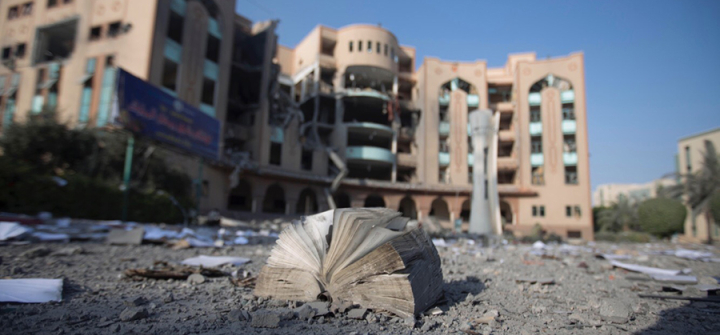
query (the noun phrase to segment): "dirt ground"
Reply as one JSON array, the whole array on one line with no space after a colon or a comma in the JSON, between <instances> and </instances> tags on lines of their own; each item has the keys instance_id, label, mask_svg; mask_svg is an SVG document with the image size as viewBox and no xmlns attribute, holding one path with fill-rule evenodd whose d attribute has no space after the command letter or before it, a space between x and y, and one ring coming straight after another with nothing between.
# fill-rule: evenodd
<instances>
[{"instance_id":1,"label":"dirt ground","mask_svg":"<svg viewBox=\"0 0 720 335\"><path fill-rule=\"evenodd\" d=\"M509 245L485 249L462 239L446 247L437 247L442 258L446 299L439 304L439 315L422 315L414 323L379 311L371 311L361 319L353 319L343 313L303 319L300 303L255 299L250 288L233 286L227 277L207 278L201 283L191 283L186 280L154 280L131 281L122 274L126 269L150 267L157 260L176 262L197 255L230 255L251 258L251 262L245 265L221 267L228 273L238 269L256 276L268 256L272 244L174 250L162 245L112 246L100 243L58 243L0 246L0 278L64 278L63 301L58 303L34 304L0 303L0 333L7 334L281 334L444 334L448 333L471 334L720 334L720 303L639 298L638 294L661 294L680 297L687 293L661 292L664 285L639 274L611 267L609 261L593 256L599 252L632 255L622 262L674 269L689 268L701 283L718 284L713 277L720 276L720 263L690 260L669 255L654 255L652 251L677 249L676 245L613 245L600 243L576 247L555 247L541 253L528 245ZM73 255L21 255L41 245L53 251L69 247L82 247L82 253ZM519 279L539 280L544 283L517 282Z\"/></svg>"}]
</instances>

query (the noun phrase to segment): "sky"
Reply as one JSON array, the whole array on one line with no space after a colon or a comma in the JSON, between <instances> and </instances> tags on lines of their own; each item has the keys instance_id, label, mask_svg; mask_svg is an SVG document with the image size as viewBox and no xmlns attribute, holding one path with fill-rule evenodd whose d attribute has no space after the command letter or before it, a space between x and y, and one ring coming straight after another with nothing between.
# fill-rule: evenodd
<instances>
[{"instance_id":1,"label":"sky","mask_svg":"<svg viewBox=\"0 0 720 335\"><path fill-rule=\"evenodd\" d=\"M318 24L336 28L357 23L380 24L395 34L401 44L416 47L418 67L426 56L459 61L487 60L488 67L503 67L509 53L535 51L538 58L559 57L581 50L585 56L586 91L590 161L590 173L593 190L602 183L644 183L675 171L677 139L720 126L720 1L419 1L341 1L237 0L236 11L254 21L279 19L279 43L292 48Z\"/></svg>"}]
</instances>

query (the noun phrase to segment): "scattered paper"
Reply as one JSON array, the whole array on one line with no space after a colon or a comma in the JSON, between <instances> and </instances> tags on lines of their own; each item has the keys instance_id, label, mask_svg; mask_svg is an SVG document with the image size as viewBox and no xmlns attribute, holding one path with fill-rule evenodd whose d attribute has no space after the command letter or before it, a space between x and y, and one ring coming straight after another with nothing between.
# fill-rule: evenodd
<instances>
[{"instance_id":1,"label":"scattered paper","mask_svg":"<svg viewBox=\"0 0 720 335\"><path fill-rule=\"evenodd\" d=\"M705 252L692 250L682 249L677 249L674 253L675 256L680 258L684 258L694 260L699 260L706 261L713 257L713 253L709 252Z\"/></svg>"},{"instance_id":2,"label":"scattered paper","mask_svg":"<svg viewBox=\"0 0 720 335\"><path fill-rule=\"evenodd\" d=\"M22 235L28 233L32 231L32 229L21 225L16 222L0 222L0 241L5 241Z\"/></svg>"},{"instance_id":3,"label":"scattered paper","mask_svg":"<svg viewBox=\"0 0 720 335\"><path fill-rule=\"evenodd\" d=\"M546 248L547 245L544 242L540 241L535 241L537 242L533 243L532 247L536 249L542 249Z\"/></svg>"},{"instance_id":4,"label":"scattered paper","mask_svg":"<svg viewBox=\"0 0 720 335\"><path fill-rule=\"evenodd\" d=\"M611 264L616 267L622 268L631 271L643 273L653 276L653 275L657 275L674 276L678 275L684 272L683 270L673 270L657 268L643 266L632 264L623 263L616 261L611 260Z\"/></svg>"},{"instance_id":5,"label":"scattered paper","mask_svg":"<svg viewBox=\"0 0 720 335\"><path fill-rule=\"evenodd\" d=\"M652 275L651 277L656 281L673 283L678 284L696 284L698 279L694 276L682 275Z\"/></svg>"},{"instance_id":6,"label":"scattered paper","mask_svg":"<svg viewBox=\"0 0 720 335\"><path fill-rule=\"evenodd\" d=\"M62 301L62 295L63 279L4 279L0 281L0 302L38 303L43 303L53 301Z\"/></svg>"},{"instance_id":7,"label":"scattered paper","mask_svg":"<svg viewBox=\"0 0 720 335\"><path fill-rule=\"evenodd\" d=\"M432 239L432 243L437 247L447 247L448 245L445 241L444 239L440 238L436 239Z\"/></svg>"},{"instance_id":8,"label":"scattered paper","mask_svg":"<svg viewBox=\"0 0 720 335\"><path fill-rule=\"evenodd\" d=\"M68 234L56 233L34 232L32 236L42 241L69 241L70 237Z\"/></svg>"},{"instance_id":9,"label":"scattered paper","mask_svg":"<svg viewBox=\"0 0 720 335\"><path fill-rule=\"evenodd\" d=\"M248 239L244 237L240 236L236 238L235 237L234 244L240 245L244 245L249 243Z\"/></svg>"},{"instance_id":10,"label":"scattered paper","mask_svg":"<svg viewBox=\"0 0 720 335\"><path fill-rule=\"evenodd\" d=\"M240 257L224 256L210 256L200 255L200 256L189 258L181 262L182 264L186 265L208 267L216 267L224 264L241 265L246 263L250 261L249 259Z\"/></svg>"},{"instance_id":11,"label":"scattered paper","mask_svg":"<svg viewBox=\"0 0 720 335\"><path fill-rule=\"evenodd\" d=\"M626 255L608 254L599 254L595 257L610 260L625 260L630 259L633 257L630 255Z\"/></svg>"}]
</instances>

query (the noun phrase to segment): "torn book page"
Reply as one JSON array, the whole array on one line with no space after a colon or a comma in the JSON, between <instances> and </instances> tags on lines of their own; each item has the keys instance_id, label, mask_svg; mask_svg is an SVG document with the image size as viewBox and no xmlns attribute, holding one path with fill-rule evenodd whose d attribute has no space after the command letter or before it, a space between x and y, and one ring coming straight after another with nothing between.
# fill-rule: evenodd
<instances>
[{"instance_id":1,"label":"torn book page","mask_svg":"<svg viewBox=\"0 0 720 335\"><path fill-rule=\"evenodd\" d=\"M226 264L239 265L245 264L250 261L249 259L240 257L224 256L210 256L200 255L200 256L189 258L181 262L181 264L186 265L208 267L215 267Z\"/></svg>"},{"instance_id":2,"label":"torn book page","mask_svg":"<svg viewBox=\"0 0 720 335\"><path fill-rule=\"evenodd\" d=\"M62 295L63 279L2 279L0 282L0 302L38 303L43 303L53 301L62 301Z\"/></svg>"}]
</instances>

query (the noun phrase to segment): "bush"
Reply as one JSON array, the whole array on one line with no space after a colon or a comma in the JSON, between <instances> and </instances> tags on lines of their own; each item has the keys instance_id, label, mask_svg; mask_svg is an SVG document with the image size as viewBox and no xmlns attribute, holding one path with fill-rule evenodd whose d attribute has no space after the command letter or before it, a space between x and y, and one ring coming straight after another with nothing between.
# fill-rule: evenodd
<instances>
[{"instance_id":1,"label":"bush","mask_svg":"<svg viewBox=\"0 0 720 335\"><path fill-rule=\"evenodd\" d=\"M684 228L684 223L687 213L685 206L680 202L676 200L665 198L657 198L644 201L638 208L638 212L639 224L643 231L660 237L668 237L675 233L682 232Z\"/></svg>"},{"instance_id":2,"label":"bush","mask_svg":"<svg viewBox=\"0 0 720 335\"><path fill-rule=\"evenodd\" d=\"M618 233L603 231L595 233L595 241L618 242L643 243L647 243L651 242L655 240L652 235L646 233L638 232L634 232L630 231Z\"/></svg>"},{"instance_id":3,"label":"bush","mask_svg":"<svg viewBox=\"0 0 720 335\"><path fill-rule=\"evenodd\" d=\"M716 191L711 197L709 205L709 208L715 224L720 226L720 191Z\"/></svg>"}]
</instances>

